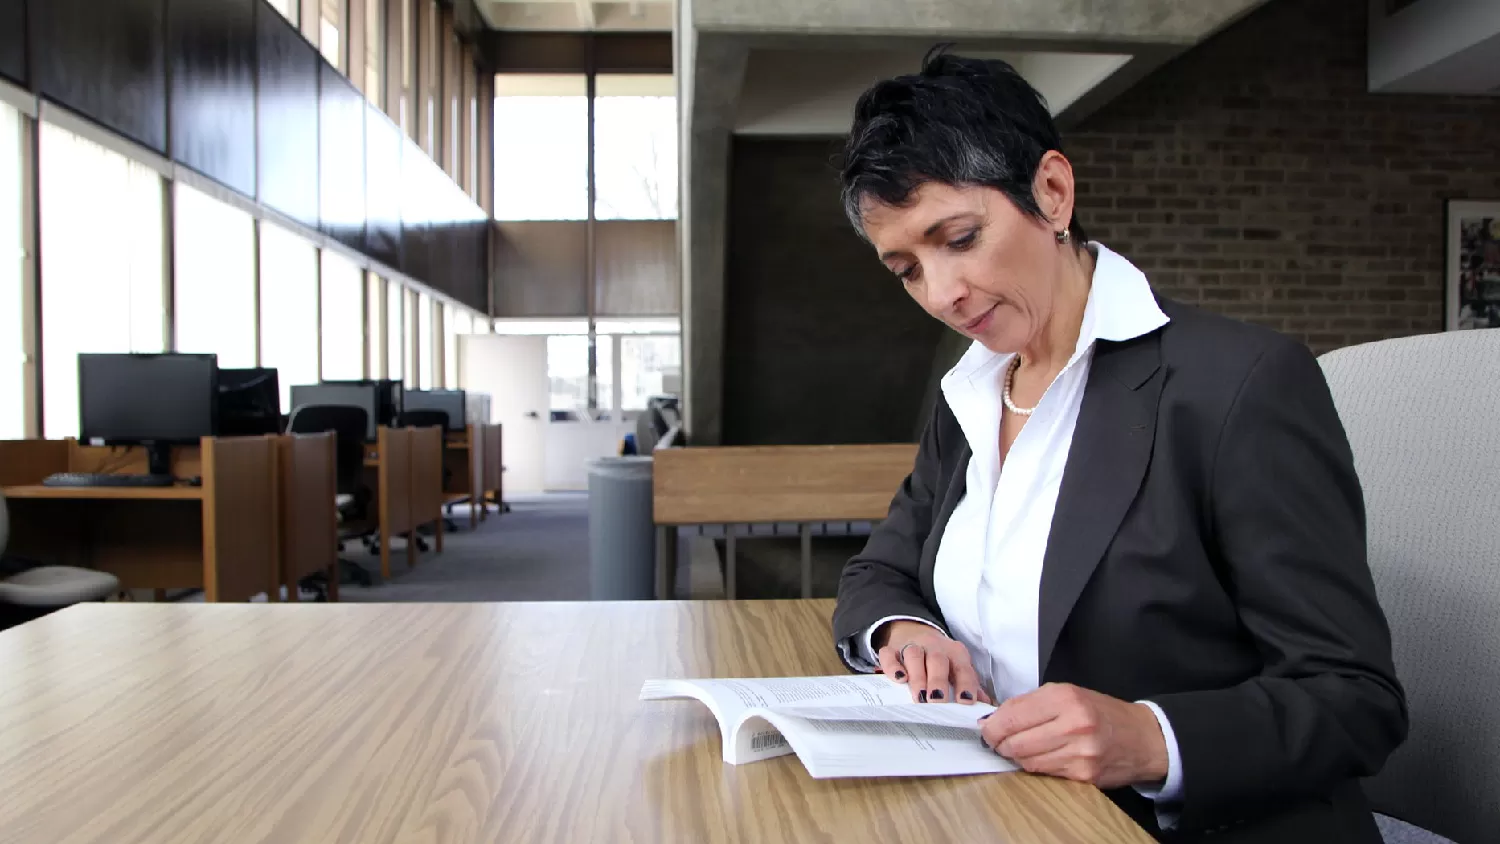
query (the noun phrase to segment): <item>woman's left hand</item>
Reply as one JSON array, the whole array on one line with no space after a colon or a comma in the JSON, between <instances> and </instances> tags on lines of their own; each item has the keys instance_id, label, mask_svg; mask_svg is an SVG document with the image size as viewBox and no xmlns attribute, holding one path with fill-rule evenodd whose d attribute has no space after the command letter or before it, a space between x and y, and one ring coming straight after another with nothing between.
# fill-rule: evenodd
<instances>
[{"instance_id":1,"label":"woman's left hand","mask_svg":"<svg viewBox=\"0 0 1500 844\"><path fill-rule=\"evenodd\" d=\"M1168 754L1159 723L1150 708L1068 684L1047 684L1032 692L1006 700L995 712L980 721L984 743L1029 771L1091 783L1102 789L1162 783L1168 772Z\"/></svg>"}]
</instances>

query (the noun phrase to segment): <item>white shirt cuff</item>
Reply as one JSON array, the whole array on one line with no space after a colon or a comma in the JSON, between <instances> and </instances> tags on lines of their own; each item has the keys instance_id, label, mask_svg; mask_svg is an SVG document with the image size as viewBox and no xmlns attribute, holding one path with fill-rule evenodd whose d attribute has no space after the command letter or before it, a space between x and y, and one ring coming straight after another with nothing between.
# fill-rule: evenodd
<instances>
[{"instance_id":1,"label":"white shirt cuff","mask_svg":"<svg viewBox=\"0 0 1500 844\"><path fill-rule=\"evenodd\" d=\"M857 672L872 673L878 669L879 659L873 648L873 633L882 626L892 621L905 620L914 621L926 624L946 636L946 632L926 619L901 615L896 615L883 618L868 628L862 636L852 636L838 644L847 663Z\"/></svg>"},{"instance_id":2,"label":"white shirt cuff","mask_svg":"<svg viewBox=\"0 0 1500 844\"><path fill-rule=\"evenodd\" d=\"M1168 758L1168 773L1162 786L1158 788L1135 787L1136 791L1155 803L1158 823L1162 829L1175 828L1179 815L1177 808L1183 797L1183 778L1181 760L1178 744L1170 722L1163 710L1153 701L1137 701L1151 710L1157 721L1165 741Z\"/></svg>"}]
</instances>

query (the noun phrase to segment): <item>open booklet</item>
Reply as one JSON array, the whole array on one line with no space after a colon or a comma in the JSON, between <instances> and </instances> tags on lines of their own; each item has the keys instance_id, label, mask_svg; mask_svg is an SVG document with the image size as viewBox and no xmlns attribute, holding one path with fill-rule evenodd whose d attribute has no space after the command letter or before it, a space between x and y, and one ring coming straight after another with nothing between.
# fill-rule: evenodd
<instances>
[{"instance_id":1,"label":"open booklet","mask_svg":"<svg viewBox=\"0 0 1500 844\"><path fill-rule=\"evenodd\" d=\"M653 680L643 685L640 700L690 698L705 703L720 724L725 762L742 764L795 752L814 778L954 775L1015 771L1018 767L982 744L978 719L995 708L985 704L911 703L909 689L880 675L742 679Z\"/></svg>"}]
</instances>

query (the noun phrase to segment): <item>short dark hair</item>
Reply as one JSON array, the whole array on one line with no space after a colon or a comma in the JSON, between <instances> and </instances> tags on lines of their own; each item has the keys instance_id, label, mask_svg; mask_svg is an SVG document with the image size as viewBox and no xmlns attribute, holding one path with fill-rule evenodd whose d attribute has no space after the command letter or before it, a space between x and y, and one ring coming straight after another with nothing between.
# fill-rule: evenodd
<instances>
[{"instance_id":1,"label":"short dark hair","mask_svg":"<svg viewBox=\"0 0 1500 844\"><path fill-rule=\"evenodd\" d=\"M973 59L949 54L940 46L928 54L919 73L881 81L860 96L841 165L842 203L853 226L863 234L862 203L868 198L893 207L902 207L921 184L935 182L957 186L988 186L1005 194L1021 211L1040 220L1046 219L1033 194L1033 183L1043 155L1050 150L1062 151L1061 138L1043 96L1006 61ZM1068 223L1076 245L1088 240L1075 214Z\"/></svg>"}]
</instances>

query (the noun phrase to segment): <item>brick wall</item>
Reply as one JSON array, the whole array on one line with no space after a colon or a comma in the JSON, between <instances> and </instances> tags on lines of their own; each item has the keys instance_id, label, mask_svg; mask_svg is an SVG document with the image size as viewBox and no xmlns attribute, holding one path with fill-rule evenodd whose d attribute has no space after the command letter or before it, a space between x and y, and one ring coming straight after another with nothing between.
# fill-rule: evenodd
<instances>
[{"instance_id":1,"label":"brick wall","mask_svg":"<svg viewBox=\"0 0 1500 844\"><path fill-rule=\"evenodd\" d=\"M1267 6L1180 57L1064 135L1080 184L1080 215L1090 235L1137 262L1163 294L1293 334L1319 352L1354 343L1439 330L1443 328L1444 199L1500 199L1500 99L1368 94L1366 87L1366 0L1273 0Z\"/></svg>"}]
</instances>

